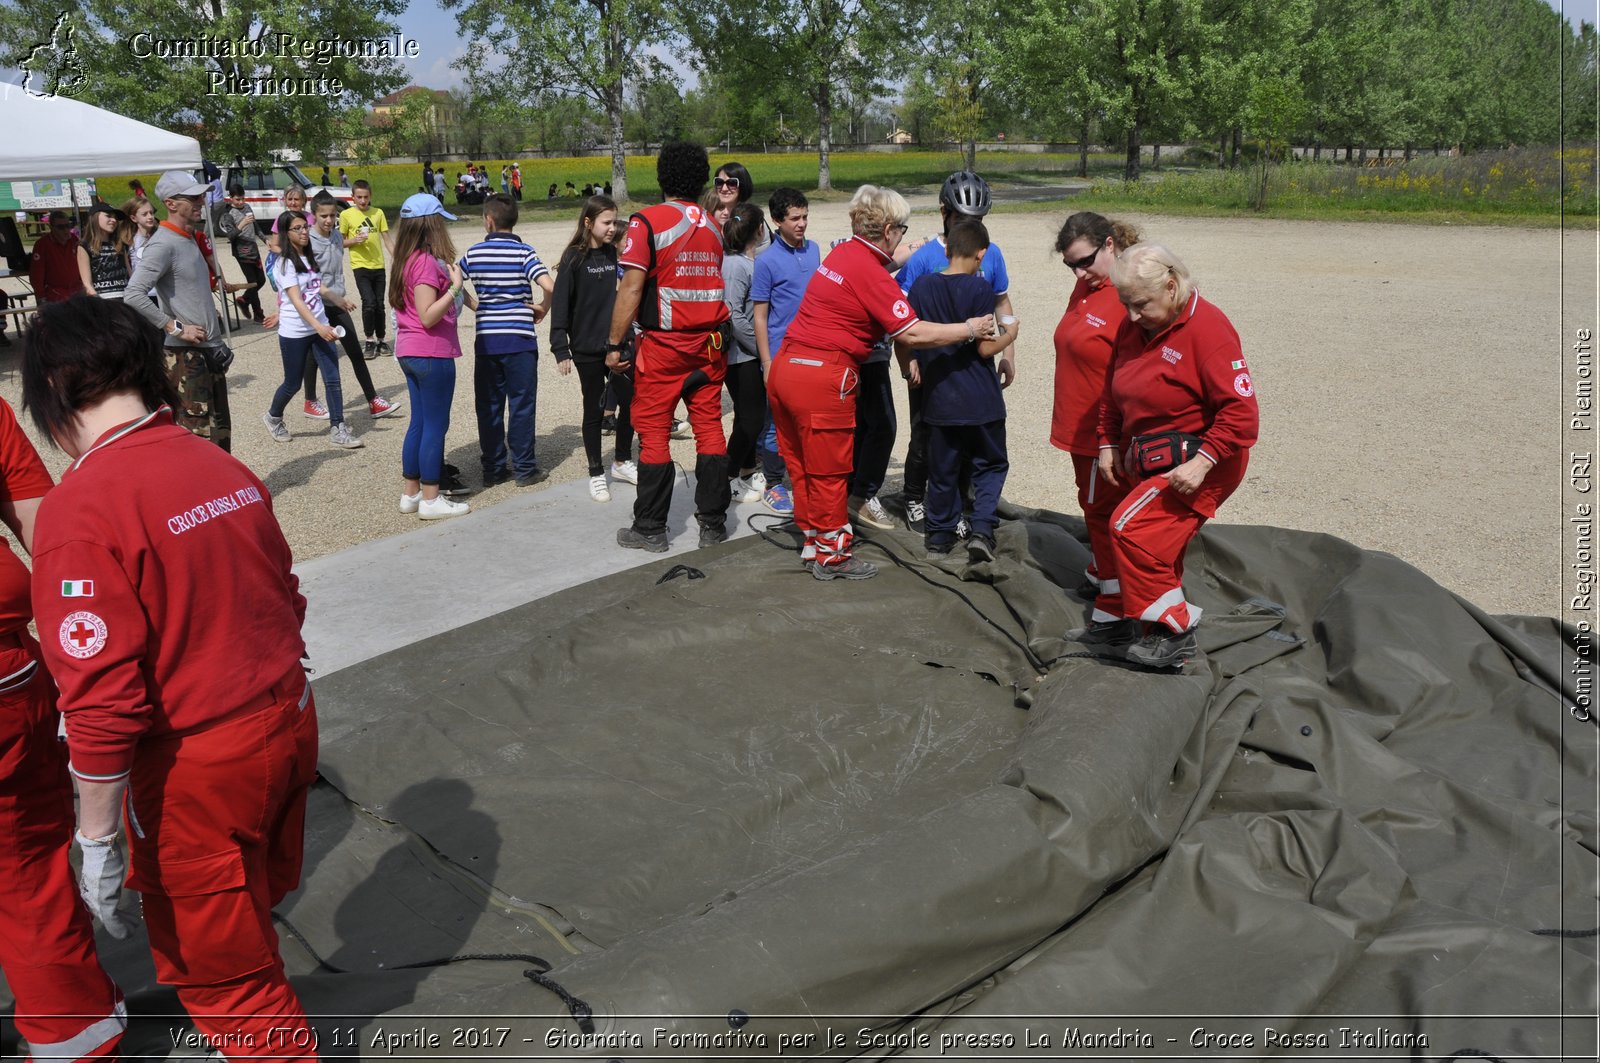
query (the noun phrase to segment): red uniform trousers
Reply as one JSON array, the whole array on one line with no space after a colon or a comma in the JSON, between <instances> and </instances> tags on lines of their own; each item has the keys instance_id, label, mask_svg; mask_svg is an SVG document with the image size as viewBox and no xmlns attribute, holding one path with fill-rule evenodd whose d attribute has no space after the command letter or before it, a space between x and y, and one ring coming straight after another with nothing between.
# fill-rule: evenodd
<instances>
[{"instance_id":1,"label":"red uniform trousers","mask_svg":"<svg viewBox=\"0 0 1600 1063\"><path fill-rule=\"evenodd\" d=\"M852 529L848 521L848 483L853 470L858 374L852 360L841 354L824 354L790 349L782 351L772 360L768 382L769 404L780 450L792 480L793 520L805 537L808 555L824 566L841 563L851 556Z\"/></svg>"},{"instance_id":2,"label":"red uniform trousers","mask_svg":"<svg viewBox=\"0 0 1600 1063\"><path fill-rule=\"evenodd\" d=\"M635 391L631 406L633 427L641 439L640 464L666 464L672 461L669 445L674 410L682 395L685 380L697 369L705 372L708 384L695 389L686 401L698 455L726 455L726 439L722 428L721 385L727 368L724 353L711 342L716 333L708 333L706 345L695 355L686 355L661 343L653 332L647 331L640 336L636 356Z\"/></svg>"},{"instance_id":3,"label":"red uniform trousers","mask_svg":"<svg viewBox=\"0 0 1600 1063\"><path fill-rule=\"evenodd\" d=\"M1125 488L1114 486L1103 480L1097 472L1097 457L1072 453L1071 457L1078 491L1078 502L1085 519L1090 541L1091 559L1085 573L1090 581L1100 586L1104 593L1120 593L1120 588L1112 580L1113 586L1106 587L1101 558L1109 557L1111 552L1110 519L1117 505L1125 495Z\"/></svg>"},{"instance_id":4,"label":"red uniform trousers","mask_svg":"<svg viewBox=\"0 0 1600 1063\"><path fill-rule=\"evenodd\" d=\"M115 1059L126 1021L121 994L96 959L91 918L81 899L67 858L76 819L65 745L57 737L59 720L53 683L41 663L25 686L0 694L0 964L16 1000L15 1023L30 1045L31 1059ZM0 635L0 676L10 675L39 658L36 642L24 633Z\"/></svg>"},{"instance_id":5,"label":"red uniform trousers","mask_svg":"<svg viewBox=\"0 0 1600 1063\"><path fill-rule=\"evenodd\" d=\"M316 1060L315 1037L283 970L270 910L300 882L307 792L316 775L317 721L309 684L298 666L271 689L232 717L195 733L146 737L137 748L131 774L127 817L130 848L129 886L143 893L145 919L159 981L173 986L199 1030L226 1056L250 1056L259 1060Z\"/></svg>"},{"instance_id":6,"label":"red uniform trousers","mask_svg":"<svg viewBox=\"0 0 1600 1063\"><path fill-rule=\"evenodd\" d=\"M1183 560L1186 548L1208 518L1237 487L1245 472L1246 456L1243 451L1213 469L1196 494L1187 499L1171 488L1164 474L1150 477L1123 490L1108 523L1109 552L1106 558L1095 552L1102 585L1092 615L1093 621L1113 620L1125 617L1163 625L1178 633L1189 630L1200 621L1201 610L1187 602L1182 588Z\"/></svg>"}]
</instances>

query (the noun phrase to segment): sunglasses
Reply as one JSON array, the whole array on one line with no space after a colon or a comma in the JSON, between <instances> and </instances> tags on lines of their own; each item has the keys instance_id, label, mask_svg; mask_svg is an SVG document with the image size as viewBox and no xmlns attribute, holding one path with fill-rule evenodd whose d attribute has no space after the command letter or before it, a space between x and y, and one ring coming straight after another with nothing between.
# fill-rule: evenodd
<instances>
[{"instance_id":1,"label":"sunglasses","mask_svg":"<svg viewBox=\"0 0 1600 1063\"><path fill-rule=\"evenodd\" d=\"M1094 263L1103 247L1103 244L1096 247L1093 251L1083 258L1076 260L1067 260L1063 257L1065 264L1070 270L1088 270Z\"/></svg>"},{"instance_id":2,"label":"sunglasses","mask_svg":"<svg viewBox=\"0 0 1600 1063\"><path fill-rule=\"evenodd\" d=\"M740 184L740 179L736 177L719 177L714 178L714 183L715 187L739 188Z\"/></svg>"}]
</instances>

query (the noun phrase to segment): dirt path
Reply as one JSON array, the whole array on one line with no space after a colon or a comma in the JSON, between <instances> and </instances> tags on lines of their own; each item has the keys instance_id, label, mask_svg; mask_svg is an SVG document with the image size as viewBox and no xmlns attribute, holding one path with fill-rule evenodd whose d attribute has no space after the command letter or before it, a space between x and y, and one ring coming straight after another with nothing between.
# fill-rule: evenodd
<instances>
[{"instance_id":1,"label":"dirt path","mask_svg":"<svg viewBox=\"0 0 1600 1063\"><path fill-rule=\"evenodd\" d=\"M1558 320L1562 290L1560 231L1134 217L1147 236L1172 246L1240 331L1259 391L1264 425L1247 480L1218 519L1322 531L1401 557L1490 611L1552 615L1561 609L1562 341ZM290 414L295 441L275 446L259 422L281 374L276 338L252 326L241 338L231 378L236 453L266 479L297 557L309 558L416 526L395 511L404 417L373 423L352 403L350 422L368 446L349 453L325 445L326 424ZM1070 461L1047 443L1053 361L1050 339L1070 289L1070 276L1050 250L1062 213L996 214L989 228L1006 255L1023 332L1019 383L1007 393L1012 468L1005 495L1016 502L1075 511ZM546 352L540 369L539 457L557 482L587 477L580 439L577 377L560 377ZM478 467L469 356L460 364L449 456L475 481ZM848 231L844 204L818 204L810 235L823 244ZM571 226L542 223L518 228L546 257L557 257ZM404 398L405 387L392 358L370 363L382 394ZM1568 268L1568 306L1592 304L1593 290L1580 291L1583 270ZM508 484L474 496L474 505L494 504L520 490ZM918 196L913 236L938 224ZM20 385L14 372L0 380L0 393L16 404ZM898 491L903 430L887 491ZM461 248L480 231L463 223L454 227ZM625 524L630 496L621 492L611 505ZM674 455L692 467L692 442L679 442ZM462 345L472 350L469 314ZM53 470L65 463L47 451Z\"/></svg>"}]
</instances>

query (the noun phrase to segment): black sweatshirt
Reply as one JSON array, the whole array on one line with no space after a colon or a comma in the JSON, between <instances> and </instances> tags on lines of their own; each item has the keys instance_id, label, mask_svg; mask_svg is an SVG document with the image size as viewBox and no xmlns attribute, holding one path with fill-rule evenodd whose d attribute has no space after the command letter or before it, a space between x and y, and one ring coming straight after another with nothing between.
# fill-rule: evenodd
<instances>
[{"instance_id":1,"label":"black sweatshirt","mask_svg":"<svg viewBox=\"0 0 1600 1063\"><path fill-rule=\"evenodd\" d=\"M568 252L562 257L552 296L550 343L556 360L602 361L605 356L618 284L618 257L614 246L606 245L601 247Z\"/></svg>"}]
</instances>

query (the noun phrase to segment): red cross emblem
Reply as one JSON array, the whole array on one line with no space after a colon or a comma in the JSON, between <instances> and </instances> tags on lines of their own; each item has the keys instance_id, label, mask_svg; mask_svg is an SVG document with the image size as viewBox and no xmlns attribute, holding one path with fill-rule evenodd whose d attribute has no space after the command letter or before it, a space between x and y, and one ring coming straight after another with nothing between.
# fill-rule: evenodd
<instances>
[{"instance_id":1,"label":"red cross emblem","mask_svg":"<svg viewBox=\"0 0 1600 1063\"><path fill-rule=\"evenodd\" d=\"M91 612L78 610L64 618L59 629L60 642L64 651L70 656L81 659L92 657L100 652L106 644L107 626L102 618Z\"/></svg>"}]
</instances>

